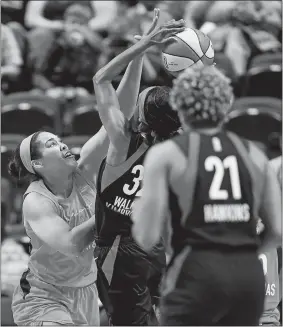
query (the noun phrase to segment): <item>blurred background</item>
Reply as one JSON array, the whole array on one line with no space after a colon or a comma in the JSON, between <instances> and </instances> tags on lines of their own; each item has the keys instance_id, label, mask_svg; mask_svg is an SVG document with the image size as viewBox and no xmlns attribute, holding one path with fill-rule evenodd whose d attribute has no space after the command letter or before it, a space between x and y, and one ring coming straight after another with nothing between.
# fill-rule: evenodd
<instances>
[{"instance_id":1,"label":"blurred background","mask_svg":"<svg viewBox=\"0 0 283 327\"><path fill-rule=\"evenodd\" d=\"M1 326L14 326L10 307L13 290L27 266L29 241L24 231L21 214L22 196L26 186L8 177L7 162L17 144L26 136L40 129L51 131L61 136L65 142L79 158L81 146L101 127L92 86L92 78L96 71L134 42L133 36L141 33L151 24L153 7L159 7L161 11L160 23L173 19L185 19L187 26L200 29L211 38L215 51L215 63L231 80L235 96L235 102L227 118L226 128L256 142L270 159L281 156L282 118L282 1L144 1L140 0L98 1L80 1L57 0L23 1L1 0L1 7L1 196ZM141 90L152 85L172 85L172 78L163 67L159 48L152 47L145 55L141 86ZM117 88L122 74L113 83Z\"/></svg>"}]
</instances>

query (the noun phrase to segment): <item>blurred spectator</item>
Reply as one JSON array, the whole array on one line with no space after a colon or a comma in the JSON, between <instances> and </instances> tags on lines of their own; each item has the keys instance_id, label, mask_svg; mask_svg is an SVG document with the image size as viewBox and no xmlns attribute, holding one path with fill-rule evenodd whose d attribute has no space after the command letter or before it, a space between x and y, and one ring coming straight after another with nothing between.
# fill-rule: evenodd
<instances>
[{"instance_id":1,"label":"blurred spectator","mask_svg":"<svg viewBox=\"0 0 283 327\"><path fill-rule=\"evenodd\" d=\"M169 19L176 19L174 20L184 19L184 16L186 8L188 4L188 1L186 0L175 0L170 1L164 0L158 2L157 6L160 10L161 12L169 14L168 15L168 19L170 14L171 18Z\"/></svg>"},{"instance_id":2,"label":"blurred spectator","mask_svg":"<svg viewBox=\"0 0 283 327\"><path fill-rule=\"evenodd\" d=\"M153 18L153 11L154 7L160 7L164 8L160 12L160 18L158 24L161 25L167 21L172 19L172 15L169 11L171 7L173 1L163 1L159 3L159 1L121 1L119 3L117 15L109 30L109 35L106 41L108 45L112 50L109 60L116 56L130 46L134 40L134 35L139 35L143 34L143 31L148 30ZM156 84L170 85L171 81L171 77L165 73L165 70L162 63L160 49L157 47L151 47L144 57L144 63L142 79L142 86L148 86ZM174 1L176 6L184 1ZM119 79L113 83L119 83Z\"/></svg>"},{"instance_id":3,"label":"blurred spectator","mask_svg":"<svg viewBox=\"0 0 283 327\"><path fill-rule=\"evenodd\" d=\"M83 4L76 3L68 7L64 15L63 26L63 31L56 31L48 29L36 29L30 32L29 36L30 50L30 55L29 62L33 65L34 73L34 86L41 90L48 90L58 86L63 87L72 86L84 88L90 92L93 92L92 79L103 58L102 52L107 50L100 36L91 30L88 24L93 16L93 11Z\"/></svg>"},{"instance_id":4,"label":"blurred spectator","mask_svg":"<svg viewBox=\"0 0 283 327\"><path fill-rule=\"evenodd\" d=\"M236 6L238 1L188 1L185 11L184 18L187 22L187 26L195 28L200 29L202 25L206 22L212 22L216 24L224 24L230 21L232 13L232 11Z\"/></svg>"},{"instance_id":5,"label":"blurred spectator","mask_svg":"<svg viewBox=\"0 0 283 327\"><path fill-rule=\"evenodd\" d=\"M208 34L212 40L215 51L224 53L232 62L237 76L242 76L246 71L249 63L252 58L257 55L268 52L274 52L281 51L281 45L279 41L279 36L281 29L281 18L282 14L280 1L238 1L236 6L229 11L230 21L225 23L211 24L213 25Z\"/></svg>"},{"instance_id":6,"label":"blurred spectator","mask_svg":"<svg viewBox=\"0 0 283 327\"><path fill-rule=\"evenodd\" d=\"M10 22L17 22L21 24L22 26L24 23L24 14L27 2L27 0L1 0L1 22L2 24L6 24Z\"/></svg>"},{"instance_id":7,"label":"blurred spectator","mask_svg":"<svg viewBox=\"0 0 283 327\"><path fill-rule=\"evenodd\" d=\"M107 30L109 26L113 21L115 17L116 13L116 1L70 1L66 0L54 1L46 1L43 0L39 1L30 1L27 6L26 10L25 19L25 24L30 28L37 28L35 27L46 28L56 30L63 30L64 26L64 14L67 8L73 4L78 3L85 6L94 12L95 14L89 22L89 25L93 31L103 31Z\"/></svg>"},{"instance_id":8,"label":"blurred spectator","mask_svg":"<svg viewBox=\"0 0 283 327\"><path fill-rule=\"evenodd\" d=\"M23 63L23 60L19 46L13 33L9 27L1 23L1 88L4 93L8 93L12 87L13 81L14 83L19 75L20 75Z\"/></svg>"}]
</instances>

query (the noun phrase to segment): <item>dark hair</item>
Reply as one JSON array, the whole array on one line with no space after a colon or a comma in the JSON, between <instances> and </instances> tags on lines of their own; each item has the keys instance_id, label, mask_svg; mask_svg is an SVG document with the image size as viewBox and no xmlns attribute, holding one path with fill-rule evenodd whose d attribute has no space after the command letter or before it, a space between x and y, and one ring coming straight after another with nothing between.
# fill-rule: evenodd
<instances>
[{"instance_id":1,"label":"dark hair","mask_svg":"<svg viewBox=\"0 0 283 327\"><path fill-rule=\"evenodd\" d=\"M23 181L30 180L38 179L40 177L37 173L36 175L29 172L25 167L22 162L20 155L20 144L19 144L14 152L12 157L9 162L8 167L9 174L13 177L19 182ZM31 139L30 146L31 156L31 160L35 160L40 158L41 154L39 150L39 146L38 137L41 132L42 131L39 131L34 134Z\"/></svg>"},{"instance_id":2,"label":"dark hair","mask_svg":"<svg viewBox=\"0 0 283 327\"><path fill-rule=\"evenodd\" d=\"M169 97L171 88L164 86L156 86L148 92L145 99L143 111L144 111L145 122L141 122L139 126L139 131L144 137L148 143L152 144L153 140L151 133L152 131L156 133L159 139L163 140L171 137L177 133L177 131L180 127L180 122L177 113L171 109L169 102Z\"/></svg>"}]
</instances>

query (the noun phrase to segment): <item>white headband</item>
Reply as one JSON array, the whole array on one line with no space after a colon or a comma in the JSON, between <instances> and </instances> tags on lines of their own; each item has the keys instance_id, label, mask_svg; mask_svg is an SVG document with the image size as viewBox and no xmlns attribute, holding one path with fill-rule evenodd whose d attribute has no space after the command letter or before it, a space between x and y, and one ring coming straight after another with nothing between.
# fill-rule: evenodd
<instances>
[{"instance_id":1,"label":"white headband","mask_svg":"<svg viewBox=\"0 0 283 327\"><path fill-rule=\"evenodd\" d=\"M138 103L138 107L139 117L140 121L147 124L145 117L144 107L145 101L149 91L157 87L155 86L151 86L153 87L149 87L144 90L139 94Z\"/></svg>"},{"instance_id":2,"label":"white headband","mask_svg":"<svg viewBox=\"0 0 283 327\"><path fill-rule=\"evenodd\" d=\"M20 157L22 162L24 166L30 173L35 174L31 161L31 157L30 150L31 140L33 136L35 133L27 137L21 142L20 149Z\"/></svg>"}]
</instances>

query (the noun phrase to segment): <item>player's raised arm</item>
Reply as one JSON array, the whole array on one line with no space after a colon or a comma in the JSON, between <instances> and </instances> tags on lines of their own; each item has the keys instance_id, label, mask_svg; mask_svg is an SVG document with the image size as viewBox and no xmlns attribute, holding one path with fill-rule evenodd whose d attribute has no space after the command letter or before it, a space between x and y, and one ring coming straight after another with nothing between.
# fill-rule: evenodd
<instances>
[{"instance_id":1,"label":"player's raised arm","mask_svg":"<svg viewBox=\"0 0 283 327\"><path fill-rule=\"evenodd\" d=\"M56 211L56 209L54 205L44 197L36 193L30 193L25 199L23 206L23 213L35 234L44 242L54 249L68 256L78 256L94 239L94 231L95 221L94 217L83 223L71 229L68 223L63 220Z\"/></svg>"},{"instance_id":2,"label":"player's raised arm","mask_svg":"<svg viewBox=\"0 0 283 327\"><path fill-rule=\"evenodd\" d=\"M144 53L140 53L132 62L130 62L116 92L122 113L124 114L127 119L131 118L135 109L138 97L143 64L143 57ZM106 156L109 145L109 138L103 125L100 130L91 138L86 143L81 150L80 159L78 163L80 168L85 171L90 178L94 181L96 177L102 159ZM159 12L156 8L153 21L149 29L145 34L146 35L150 34L155 28L157 24L159 16Z\"/></svg>"},{"instance_id":3,"label":"player's raised arm","mask_svg":"<svg viewBox=\"0 0 283 327\"><path fill-rule=\"evenodd\" d=\"M118 150L127 146L130 138L130 136L127 131L128 129L128 121L124 114L120 111L120 104L116 93L112 85L112 81L125 67L132 60L138 55L145 51L146 49L155 44L161 44L169 40L174 35L184 30L184 21L182 20L177 22L173 21L169 22L161 27L154 30L148 35L144 37L137 43L119 55L107 64L104 68L100 69L94 77L93 80L94 87L97 99L98 109L102 122L108 134L111 144Z\"/></svg>"},{"instance_id":4,"label":"player's raised arm","mask_svg":"<svg viewBox=\"0 0 283 327\"><path fill-rule=\"evenodd\" d=\"M141 198L134 203L132 217L134 224L132 230L134 238L140 247L146 251L150 251L153 246L159 241L163 230L164 220L167 216L168 192L168 172L170 168L170 164L168 158L170 158L170 153L167 152L166 143L162 143L152 147L149 151L145 159L144 170L143 189Z\"/></svg>"}]
</instances>

